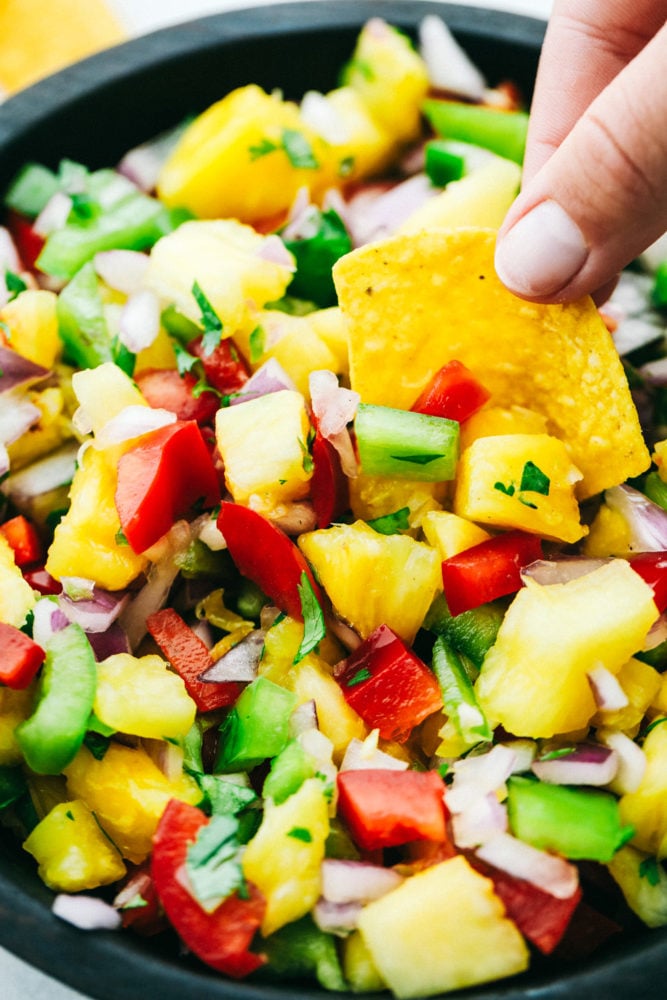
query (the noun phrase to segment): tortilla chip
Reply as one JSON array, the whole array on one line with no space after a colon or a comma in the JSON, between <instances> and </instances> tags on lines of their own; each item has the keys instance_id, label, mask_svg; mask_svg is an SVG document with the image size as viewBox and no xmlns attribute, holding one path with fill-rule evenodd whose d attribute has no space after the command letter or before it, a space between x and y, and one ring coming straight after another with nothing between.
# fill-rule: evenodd
<instances>
[{"instance_id":1,"label":"tortilla chip","mask_svg":"<svg viewBox=\"0 0 667 1000\"><path fill-rule=\"evenodd\" d=\"M550 433L562 439L583 477L577 492L581 500L645 471L651 463L622 366L610 335L589 297L568 305L531 304L512 295L497 278L493 263L495 230L465 228L403 235L363 247L341 258L333 271L340 304L349 326L350 383L365 402L408 409L439 368L453 358L465 364L492 393L491 406L525 406L545 416Z\"/></svg>"}]
</instances>

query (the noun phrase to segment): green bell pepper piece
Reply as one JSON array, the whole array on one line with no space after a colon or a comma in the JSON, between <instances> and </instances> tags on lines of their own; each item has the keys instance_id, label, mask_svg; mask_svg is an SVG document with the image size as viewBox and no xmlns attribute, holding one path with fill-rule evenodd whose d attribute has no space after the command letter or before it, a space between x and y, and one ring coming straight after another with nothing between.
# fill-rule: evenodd
<instances>
[{"instance_id":1,"label":"green bell pepper piece","mask_svg":"<svg viewBox=\"0 0 667 1000\"><path fill-rule=\"evenodd\" d=\"M443 625L443 634L452 647L467 658L479 671L486 655L495 642L505 613L503 606L495 602L491 602L464 612L454 617L450 617Z\"/></svg>"},{"instance_id":2,"label":"green bell pepper piece","mask_svg":"<svg viewBox=\"0 0 667 1000\"><path fill-rule=\"evenodd\" d=\"M61 188L60 180L54 172L39 163L27 163L13 179L5 195L4 202L7 207L31 219L35 218L45 206L53 195Z\"/></svg>"},{"instance_id":3,"label":"green bell pepper piece","mask_svg":"<svg viewBox=\"0 0 667 1000\"><path fill-rule=\"evenodd\" d=\"M432 658L432 667L441 689L444 709L468 747L474 746L481 742L488 742L493 738L493 733L475 695L472 684L460 659L443 637L439 636L434 643Z\"/></svg>"},{"instance_id":4,"label":"green bell pepper piece","mask_svg":"<svg viewBox=\"0 0 667 1000\"><path fill-rule=\"evenodd\" d=\"M529 117L524 111L503 111L487 107L444 100L426 100L423 107L424 113L439 136L449 139L461 140L490 150L498 155L511 160L521 165L523 161Z\"/></svg>"},{"instance_id":5,"label":"green bell pepper piece","mask_svg":"<svg viewBox=\"0 0 667 1000\"><path fill-rule=\"evenodd\" d=\"M71 624L62 630L54 633L47 646L36 710L33 714L16 728L16 739L29 767L38 774L59 775L76 755L83 741L95 698L97 675L95 659L89 641L80 626Z\"/></svg>"},{"instance_id":6,"label":"green bell pepper piece","mask_svg":"<svg viewBox=\"0 0 667 1000\"><path fill-rule=\"evenodd\" d=\"M297 701L295 694L260 675L242 693L220 727L220 743L214 771L219 773L251 769L264 760L278 755L287 744L289 719Z\"/></svg>"},{"instance_id":7,"label":"green bell pepper piece","mask_svg":"<svg viewBox=\"0 0 667 1000\"><path fill-rule=\"evenodd\" d=\"M667 308L667 260L660 262L657 268L654 279L654 284L652 292L652 299L655 306L662 309Z\"/></svg>"},{"instance_id":8,"label":"green bell pepper piece","mask_svg":"<svg viewBox=\"0 0 667 1000\"><path fill-rule=\"evenodd\" d=\"M549 784L528 777L514 776L508 780L508 813L511 832L520 839L538 848L558 853L567 858L575 860L591 860L608 863L614 855L634 834L634 828L621 824L617 799L610 793L570 786Z\"/></svg>"},{"instance_id":9,"label":"green bell pepper piece","mask_svg":"<svg viewBox=\"0 0 667 1000\"><path fill-rule=\"evenodd\" d=\"M262 945L268 955L271 972L279 975L296 976L313 973L320 985L327 990L343 991L348 988L342 972L333 936L318 929L308 915L297 921L286 925L265 940Z\"/></svg>"},{"instance_id":10,"label":"green bell pepper piece","mask_svg":"<svg viewBox=\"0 0 667 1000\"><path fill-rule=\"evenodd\" d=\"M313 234L299 239L284 239L285 247L295 256L297 269L288 290L291 295L314 302L322 309L336 304L337 298L332 276L332 269L337 260L352 249L351 239L339 215L332 208L324 212L314 206L310 210L312 214L308 221Z\"/></svg>"},{"instance_id":11,"label":"green bell pepper piece","mask_svg":"<svg viewBox=\"0 0 667 1000\"><path fill-rule=\"evenodd\" d=\"M451 181L459 180L465 174L465 161L463 157L451 151L449 144L446 140L431 140L425 144L425 172L433 184L438 187L444 187Z\"/></svg>"},{"instance_id":12,"label":"green bell pepper piece","mask_svg":"<svg viewBox=\"0 0 667 1000\"><path fill-rule=\"evenodd\" d=\"M272 761L269 773L263 785L263 796L272 798L276 804L280 804L300 788L305 780L315 775L315 767L311 758L306 752L298 741L292 740L286 746Z\"/></svg>"},{"instance_id":13,"label":"green bell pepper piece","mask_svg":"<svg viewBox=\"0 0 667 1000\"><path fill-rule=\"evenodd\" d=\"M112 345L99 288L98 278L92 262L85 264L59 295L56 308L60 337L63 342L67 358L81 368L91 368L108 361L114 361Z\"/></svg>"},{"instance_id":14,"label":"green bell pepper piece","mask_svg":"<svg viewBox=\"0 0 667 1000\"><path fill-rule=\"evenodd\" d=\"M459 434L459 422L445 418L382 406L361 403L358 408L354 425L361 466L365 475L386 476L432 482L448 481L454 478L458 456Z\"/></svg>"}]
</instances>

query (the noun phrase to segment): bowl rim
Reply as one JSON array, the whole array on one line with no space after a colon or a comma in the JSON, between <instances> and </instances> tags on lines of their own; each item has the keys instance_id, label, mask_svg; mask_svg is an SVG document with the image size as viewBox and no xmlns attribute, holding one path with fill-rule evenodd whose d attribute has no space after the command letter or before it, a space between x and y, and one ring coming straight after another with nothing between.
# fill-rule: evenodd
<instances>
[{"instance_id":1,"label":"bowl rim","mask_svg":"<svg viewBox=\"0 0 667 1000\"><path fill-rule=\"evenodd\" d=\"M370 16L382 16L395 25L414 27L428 12L443 15L452 31L483 39L493 38L538 52L543 39L546 21L506 11L421 0L331 0L324 3L295 0L222 12L160 29L105 50L40 81L0 105L0 173L8 153L31 130L39 127L56 111L76 106L82 95L99 93L131 74L156 68L167 61L238 42L310 31L357 30ZM10 878L0 872L0 944L20 958L72 988L100 1000L143 1000L147 997L176 1000L201 992L211 1000L290 1000L296 991L287 984L226 980L204 966L178 964L147 949L144 940L131 935L97 931L88 936L50 913L51 893L39 883L33 887L34 872L28 857L20 860ZM464 991L471 1000L607 1000L620 983L637 1000L654 992L647 978L657 984L667 971L664 933L647 933L627 951L620 947L614 959L593 957L585 966L568 969L559 979L523 985L522 979L505 980ZM310 984L297 992L309 1000L331 1000L331 993ZM386 1000L388 993L367 993L368 1000ZM452 998L462 995L458 992L446 995Z\"/></svg>"}]
</instances>

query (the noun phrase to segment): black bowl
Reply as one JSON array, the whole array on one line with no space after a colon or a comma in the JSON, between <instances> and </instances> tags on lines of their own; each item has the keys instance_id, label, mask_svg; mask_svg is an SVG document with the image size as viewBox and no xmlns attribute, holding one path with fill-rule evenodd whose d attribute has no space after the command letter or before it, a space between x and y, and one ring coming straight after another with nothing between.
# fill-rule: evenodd
<instances>
[{"instance_id":1,"label":"black bowl","mask_svg":"<svg viewBox=\"0 0 667 1000\"><path fill-rule=\"evenodd\" d=\"M377 14L413 35L425 13L440 13L493 84L511 77L529 99L545 26L541 21L500 12L437 3L384 0L331 0L319 3L290 3L230 12L162 30L90 58L30 88L0 107L0 191L26 160L33 159L55 166L65 156L95 167L115 163L128 148L200 110L232 88L253 82L297 98L308 88L331 89L364 21ZM228 981L189 957L180 956L176 939L140 939L130 933L82 933L51 915L52 895L37 878L34 863L7 831L0 832L0 944L33 965L97 1000L180 1000L203 997L207 1000L292 1000L330 1000L331 994L307 984ZM531 971L512 980L464 991L469 1000L608 1000L612 996L636 999L663 996L667 970L667 932L634 927L589 958L578 962L534 962ZM379 1000L387 994L369 994L369 1000Z\"/></svg>"}]
</instances>

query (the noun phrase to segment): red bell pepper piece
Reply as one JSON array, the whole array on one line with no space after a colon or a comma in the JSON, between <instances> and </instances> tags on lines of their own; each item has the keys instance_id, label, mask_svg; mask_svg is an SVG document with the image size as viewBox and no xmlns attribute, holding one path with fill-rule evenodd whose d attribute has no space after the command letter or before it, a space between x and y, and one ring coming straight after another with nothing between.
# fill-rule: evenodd
<instances>
[{"instance_id":1,"label":"red bell pepper piece","mask_svg":"<svg viewBox=\"0 0 667 1000\"><path fill-rule=\"evenodd\" d=\"M259 513L241 505L226 501L221 506L217 524L225 539L231 556L240 573L252 581L283 611L296 620L303 621L301 602L298 590L302 575L306 573L317 599L321 603L322 595L305 558L298 548L284 532Z\"/></svg>"},{"instance_id":2,"label":"red bell pepper piece","mask_svg":"<svg viewBox=\"0 0 667 1000\"><path fill-rule=\"evenodd\" d=\"M630 557L629 562L632 567L652 589L654 593L654 601L661 615L667 608L667 551L658 551L656 552L646 552Z\"/></svg>"},{"instance_id":3,"label":"red bell pepper piece","mask_svg":"<svg viewBox=\"0 0 667 1000\"><path fill-rule=\"evenodd\" d=\"M235 978L242 978L266 963L266 956L249 951L252 940L262 921L266 907L265 898L252 883L247 883L248 899L241 899L235 892L210 914L205 911L181 883L177 875L185 863L188 846L194 841L200 829L208 823L206 815L197 808L177 800L170 800L162 816L153 839L151 870L156 890L170 922L186 946L204 962L219 971Z\"/></svg>"},{"instance_id":4,"label":"red bell pepper piece","mask_svg":"<svg viewBox=\"0 0 667 1000\"><path fill-rule=\"evenodd\" d=\"M23 515L18 515L0 525L0 531L14 552L15 561L17 566L22 567L30 565L40 561L43 556L42 544L36 529L32 523Z\"/></svg>"},{"instance_id":5,"label":"red bell pepper piece","mask_svg":"<svg viewBox=\"0 0 667 1000\"><path fill-rule=\"evenodd\" d=\"M11 233L21 261L26 268L34 271L36 261L44 247L45 239L36 232L28 219L17 212L9 211L7 218L7 226Z\"/></svg>"},{"instance_id":6,"label":"red bell pepper piece","mask_svg":"<svg viewBox=\"0 0 667 1000\"><path fill-rule=\"evenodd\" d=\"M147 369L137 375L135 380L144 397L151 407L165 409L176 414L178 420L186 421L193 420L200 424L211 423L219 407L219 399L216 393L209 391L204 391L197 397L192 394L198 380L194 374L187 372L182 377L176 369Z\"/></svg>"},{"instance_id":7,"label":"red bell pepper piece","mask_svg":"<svg viewBox=\"0 0 667 1000\"><path fill-rule=\"evenodd\" d=\"M334 675L340 686L347 702L371 728L378 728L382 738L405 742L414 726L442 707L442 697L437 679L431 671L388 626L382 624L348 657L334 668Z\"/></svg>"},{"instance_id":8,"label":"red bell pepper piece","mask_svg":"<svg viewBox=\"0 0 667 1000\"><path fill-rule=\"evenodd\" d=\"M395 846L419 840L442 841L447 839L443 781L436 772L401 771L386 769L340 771L337 777L338 795L338 810L347 825L356 844L365 851Z\"/></svg>"},{"instance_id":9,"label":"red bell pepper piece","mask_svg":"<svg viewBox=\"0 0 667 1000\"><path fill-rule=\"evenodd\" d=\"M232 705L236 701L243 689L241 684L234 682L213 683L199 680L200 675L212 666L213 662L208 649L202 640L172 608L165 608L148 616L146 623L147 629L173 668L183 680L188 692L195 702L199 711L205 712Z\"/></svg>"},{"instance_id":10,"label":"red bell pepper piece","mask_svg":"<svg viewBox=\"0 0 667 1000\"><path fill-rule=\"evenodd\" d=\"M349 495L348 480L342 471L339 454L317 429L311 448L313 471L310 484L312 504L317 518L317 527L321 529L326 528L349 508Z\"/></svg>"},{"instance_id":11,"label":"red bell pepper piece","mask_svg":"<svg viewBox=\"0 0 667 1000\"><path fill-rule=\"evenodd\" d=\"M196 503L203 503L204 507L213 507L220 498L219 483L211 457L195 421L177 422L149 434L138 444L121 456L118 466L118 476L115 501L123 532L130 546L137 552L143 552L160 539L179 518L187 514Z\"/></svg>"},{"instance_id":12,"label":"red bell pepper piece","mask_svg":"<svg viewBox=\"0 0 667 1000\"><path fill-rule=\"evenodd\" d=\"M482 407L492 394L479 382L468 368L457 360L452 360L444 365L433 377L410 409L415 412L452 419L462 423Z\"/></svg>"},{"instance_id":13,"label":"red bell pepper piece","mask_svg":"<svg viewBox=\"0 0 667 1000\"><path fill-rule=\"evenodd\" d=\"M17 690L25 689L30 685L45 658L45 651L28 636L19 629L9 624L0 622L0 683Z\"/></svg>"},{"instance_id":14,"label":"red bell pepper piece","mask_svg":"<svg viewBox=\"0 0 667 1000\"><path fill-rule=\"evenodd\" d=\"M205 349L202 335L188 343L187 350L201 360L207 382L221 393L227 395L237 392L247 381L249 377L249 371L246 363L231 338L222 339L216 347L208 354Z\"/></svg>"},{"instance_id":15,"label":"red bell pepper piece","mask_svg":"<svg viewBox=\"0 0 667 1000\"><path fill-rule=\"evenodd\" d=\"M487 864L472 854L468 860L481 873L493 881L495 891L504 904L508 917L515 923L522 934L544 954L550 954L560 942L582 897L581 886L571 896L564 899L555 897L526 881Z\"/></svg>"},{"instance_id":16,"label":"red bell pepper piece","mask_svg":"<svg viewBox=\"0 0 667 1000\"><path fill-rule=\"evenodd\" d=\"M519 531L512 531L484 541L444 561L442 565L443 588L449 609L454 616L503 596L514 593L522 587L520 572L522 568L542 557L542 544L539 537Z\"/></svg>"},{"instance_id":17,"label":"red bell pepper piece","mask_svg":"<svg viewBox=\"0 0 667 1000\"><path fill-rule=\"evenodd\" d=\"M124 928L129 928L144 937L152 936L168 928L168 924L160 903L150 869L150 861L146 861L134 870L125 881L114 900L114 905L119 911Z\"/></svg>"},{"instance_id":18,"label":"red bell pepper piece","mask_svg":"<svg viewBox=\"0 0 667 1000\"><path fill-rule=\"evenodd\" d=\"M60 594L62 590L62 585L54 578L41 565L23 571L24 578L30 585L32 589L45 596L56 595Z\"/></svg>"}]
</instances>

